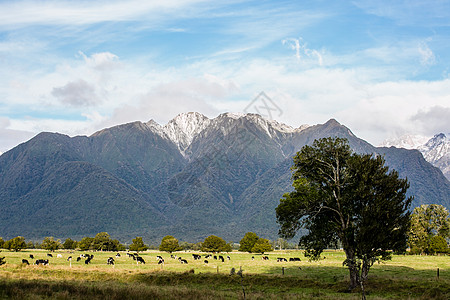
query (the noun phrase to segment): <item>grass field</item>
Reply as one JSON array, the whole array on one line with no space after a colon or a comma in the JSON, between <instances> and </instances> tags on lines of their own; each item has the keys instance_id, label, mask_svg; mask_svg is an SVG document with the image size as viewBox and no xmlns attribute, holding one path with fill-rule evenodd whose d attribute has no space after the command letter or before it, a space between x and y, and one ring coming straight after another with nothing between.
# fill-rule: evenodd
<instances>
[{"instance_id":1,"label":"grass field","mask_svg":"<svg viewBox=\"0 0 450 300\"><path fill-rule=\"evenodd\" d=\"M0 299L245 299L259 299L361 299L360 290L347 293L348 271L342 264L345 254L341 251L325 251L322 260L314 262L306 260L301 251L278 251L265 254L270 258L264 262L260 255L236 252L222 255L226 258L224 262L210 258L208 265L204 261L204 253L194 252L178 252L173 254L188 260L188 264L181 264L178 260L170 258L170 254L153 251L139 253L147 264L138 264L123 251L118 259L116 253L100 252L89 252L95 256L89 265L75 259L83 252L59 251L52 253L53 257L47 257L48 252L40 250L25 250L18 252L11 252L2 250L0 257L5 257L7 264L0 266ZM450 299L450 256L407 256L396 256L390 261L374 265L370 271L366 290L368 299ZM37 259L49 259L50 264L46 266L26 265L22 263L22 259L27 259L31 264ZM276 262L277 257L289 258L294 257L302 258L300 262ZM161 255L165 260L165 265L158 265L156 255ZM108 257L114 257L115 261L114 267L106 264ZM198 261L193 260L192 253L202 254L202 259ZM237 273L242 268L243 276L229 274L233 267ZM66 259L70 256L74 257L71 262ZM29 258L30 253L34 255L34 259ZM439 278L436 276L439 267ZM57 254L63 255L58 259ZM227 261L227 254L231 259Z\"/></svg>"}]
</instances>

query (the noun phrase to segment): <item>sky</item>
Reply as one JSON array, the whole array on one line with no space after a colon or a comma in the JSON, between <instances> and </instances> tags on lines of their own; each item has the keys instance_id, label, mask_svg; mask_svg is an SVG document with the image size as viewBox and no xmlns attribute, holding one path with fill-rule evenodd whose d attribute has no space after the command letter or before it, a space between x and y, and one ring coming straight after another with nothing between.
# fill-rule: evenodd
<instances>
[{"instance_id":1,"label":"sky","mask_svg":"<svg viewBox=\"0 0 450 300\"><path fill-rule=\"evenodd\" d=\"M410 134L430 137L441 132L450 133L450 1L431 0L297 1L212 1L190 0L140 1L135 0L79 1L54 0L22 1L0 0L0 151L4 152L44 131L74 135L90 135L101 129L137 120L146 122L152 119L163 125L180 113L195 111L213 118L224 112L256 112L294 127L322 124L332 118L351 129L355 135L377 146L386 139Z\"/></svg>"}]
</instances>

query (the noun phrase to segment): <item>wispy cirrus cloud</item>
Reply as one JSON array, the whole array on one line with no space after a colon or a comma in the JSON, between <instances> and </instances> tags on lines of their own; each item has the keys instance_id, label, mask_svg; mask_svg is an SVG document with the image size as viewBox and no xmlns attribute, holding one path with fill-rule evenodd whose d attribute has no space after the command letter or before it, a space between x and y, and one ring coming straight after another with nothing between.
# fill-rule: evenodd
<instances>
[{"instance_id":1,"label":"wispy cirrus cloud","mask_svg":"<svg viewBox=\"0 0 450 300\"><path fill-rule=\"evenodd\" d=\"M180 0L158 1L140 1L136 0L126 1L121 0L103 1L26 1L8 1L0 3L0 11L2 11L2 18L0 18L0 27L16 27L34 25L86 25L103 22L134 21L143 19L146 15L161 16L165 14L175 14L188 7L206 2L203 0Z\"/></svg>"}]
</instances>

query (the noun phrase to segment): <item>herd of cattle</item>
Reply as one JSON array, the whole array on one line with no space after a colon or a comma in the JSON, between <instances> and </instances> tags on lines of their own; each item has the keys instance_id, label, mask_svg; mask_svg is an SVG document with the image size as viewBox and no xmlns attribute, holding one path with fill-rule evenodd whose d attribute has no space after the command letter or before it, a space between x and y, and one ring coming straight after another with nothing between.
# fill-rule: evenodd
<instances>
[{"instance_id":1,"label":"herd of cattle","mask_svg":"<svg viewBox=\"0 0 450 300\"><path fill-rule=\"evenodd\" d=\"M208 265L210 259L219 260L217 261L225 262L224 256L219 255L205 254L203 262ZM137 253L132 253L126 252L127 256L137 262L135 264L146 264L144 258ZM84 259L84 263L87 265L91 262L94 257L94 254L80 254L76 259L77 263ZM47 255L47 259L35 259L35 265L49 265L49 258L53 258L53 254L49 253ZM188 264L188 260L176 256L171 254L171 259L178 260L182 264ZM156 258L158 264L164 264L165 262L164 258L160 255L157 255ZM114 257L109 257L107 260L107 265L114 265L115 261ZM202 256L198 254L192 254L193 259L197 261L202 259ZM276 262L288 262L288 259L282 257L278 257ZM300 258L294 257L296 258L289 258L289 262L296 262L301 261ZM22 264L30 265L28 259L22 259ZM0 265L5 263L5 257L0 258ZM71 263L74 257L70 256L66 259ZM269 256L262 256L262 260L269 260ZM121 253L117 253L115 257L117 258L121 257ZM30 259L34 259L33 253L29 255ZM62 258L62 254L57 254L57 258ZM226 257L227 260L231 260L231 258L228 254ZM252 255L252 260L256 259Z\"/></svg>"}]
</instances>

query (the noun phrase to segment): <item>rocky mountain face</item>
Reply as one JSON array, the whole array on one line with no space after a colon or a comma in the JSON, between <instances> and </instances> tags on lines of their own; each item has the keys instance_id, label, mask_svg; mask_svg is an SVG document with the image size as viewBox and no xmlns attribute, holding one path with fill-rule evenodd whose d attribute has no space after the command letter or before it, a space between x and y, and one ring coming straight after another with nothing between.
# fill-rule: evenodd
<instances>
[{"instance_id":1,"label":"rocky mountain face","mask_svg":"<svg viewBox=\"0 0 450 300\"><path fill-rule=\"evenodd\" d=\"M437 167L442 171L446 178L450 180L450 138L443 133L439 133L430 139L420 136L409 135L405 136L398 139L386 140L382 145L387 147L392 146L399 148L412 149L416 149L420 151L424 157L426 161Z\"/></svg>"},{"instance_id":2,"label":"rocky mountain face","mask_svg":"<svg viewBox=\"0 0 450 300\"><path fill-rule=\"evenodd\" d=\"M388 165L410 181L409 193L415 196L413 207L424 203L435 203L450 207L450 183L437 168L426 162L419 151L384 147L377 148L358 138L347 128L333 119L324 124L295 128L251 114L223 114L211 120L199 113L186 113L178 116L162 127L154 121L129 123L102 130L89 137L70 137L56 133L42 133L0 156L0 236L7 239L21 234L30 239L41 239L46 236L78 239L105 231L117 238L130 240L138 235L157 244L162 237L169 234L190 242L202 241L206 236L213 234L238 242L248 230L270 239L277 238L278 228L275 217L275 208L283 194L291 190L291 174L292 156L303 147L318 138L336 136L347 138L352 148L359 153L378 153L384 155Z\"/></svg>"}]
</instances>

